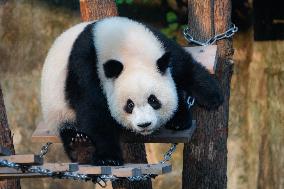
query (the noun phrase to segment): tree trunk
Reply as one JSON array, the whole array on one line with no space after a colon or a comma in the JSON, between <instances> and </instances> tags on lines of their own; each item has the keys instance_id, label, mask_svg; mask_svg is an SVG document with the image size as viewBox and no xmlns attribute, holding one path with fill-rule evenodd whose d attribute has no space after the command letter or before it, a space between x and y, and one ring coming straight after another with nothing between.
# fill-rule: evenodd
<instances>
[{"instance_id":1,"label":"tree trunk","mask_svg":"<svg viewBox=\"0 0 284 189\"><path fill-rule=\"evenodd\" d=\"M129 144L125 143L124 145L123 143L124 157L125 161L126 159L126 163L147 163L146 153L144 144L138 143ZM126 180L124 180L118 181L113 183L113 188L116 189L152 189L152 184L150 179L147 179L149 180L138 182L130 182Z\"/></svg>"},{"instance_id":2,"label":"tree trunk","mask_svg":"<svg viewBox=\"0 0 284 189\"><path fill-rule=\"evenodd\" d=\"M117 16L117 9L114 1L112 0L80 0L80 6L81 14L83 21L88 21L100 19L106 17L113 16ZM144 144L123 144L123 151L125 155L124 159L125 159L126 162L133 163L147 163L145 147ZM152 185L151 180L150 180L139 182L132 183L125 180L121 180L123 181L114 182L113 184L113 188L116 189L128 188L135 189L151 189Z\"/></svg>"},{"instance_id":3,"label":"tree trunk","mask_svg":"<svg viewBox=\"0 0 284 189\"><path fill-rule=\"evenodd\" d=\"M0 146L6 147L10 149L13 153L13 154L15 153L14 148L11 132L8 126L7 116L6 115L4 102L2 93L1 84L0 86L0 134ZM20 189L20 183L19 179L13 179L9 180L0 180L0 189Z\"/></svg>"},{"instance_id":4,"label":"tree trunk","mask_svg":"<svg viewBox=\"0 0 284 189\"><path fill-rule=\"evenodd\" d=\"M229 108L230 84L233 69L232 58L233 52L231 40L225 39L217 42L218 47L217 54L217 66L215 75L216 75L220 82L225 98L224 104L215 111L207 111L199 108L195 108L193 113L194 117L197 121L197 129L193 136L192 141L184 146L183 182L182 188L186 189L190 188L194 189L201 188L223 189L227 187L227 147L228 125ZM216 34L222 33L230 27L231 19L231 4L230 0L206 0L202 1L198 0L188 0L189 14L189 25L191 33L195 39L204 41Z\"/></svg>"},{"instance_id":5,"label":"tree trunk","mask_svg":"<svg viewBox=\"0 0 284 189\"><path fill-rule=\"evenodd\" d=\"M112 0L80 0L80 6L81 16L83 21L89 21L101 19L107 17L113 16L117 16L118 15L116 5L114 1Z\"/></svg>"}]
</instances>

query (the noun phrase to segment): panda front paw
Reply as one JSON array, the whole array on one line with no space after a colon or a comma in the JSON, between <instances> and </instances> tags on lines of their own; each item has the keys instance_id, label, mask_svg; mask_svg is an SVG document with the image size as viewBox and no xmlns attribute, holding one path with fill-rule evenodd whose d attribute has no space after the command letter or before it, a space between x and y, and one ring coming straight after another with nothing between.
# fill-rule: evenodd
<instances>
[{"instance_id":1,"label":"panda front paw","mask_svg":"<svg viewBox=\"0 0 284 189\"><path fill-rule=\"evenodd\" d=\"M166 129L174 130L178 131L179 130L184 130L190 128L192 124L192 120L191 116L187 115L188 116L180 117L180 116L176 118L177 119L165 125Z\"/></svg>"},{"instance_id":2,"label":"panda front paw","mask_svg":"<svg viewBox=\"0 0 284 189\"><path fill-rule=\"evenodd\" d=\"M74 127L76 126L70 123L64 123L63 126L60 127L59 131L60 137L64 145L68 145L72 143L72 139L73 141L75 137L76 139L77 132L78 132L76 127Z\"/></svg>"},{"instance_id":3,"label":"panda front paw","mask_svg":"<svg viewBox=\"0 0 284 189\"><path fill-rule=\"evenodd\" d=\"M64 123L64 125L60 128L59 132L61 139L62 140L64 149L66 153L72 162L86 163L90 163L92 159L92 155L95 151L95 149L93 143L89 137L83 133L79 131L78 130L75 125L74 125L70 123Z\"/></svg>"},{"instance_id":4,"label":"panda front paw","mask_svg":"<svg viewBox=\"0 0 284 189\"><path fill-rule=\"evenodd\" d=\"M220 91L216 90L214 90L207 93L206 94L206 98L202 98L198 97L196 99L198 105L208 110L213 110L218 108L224 102L224 98Z\"/></svg>"}]
</instances>

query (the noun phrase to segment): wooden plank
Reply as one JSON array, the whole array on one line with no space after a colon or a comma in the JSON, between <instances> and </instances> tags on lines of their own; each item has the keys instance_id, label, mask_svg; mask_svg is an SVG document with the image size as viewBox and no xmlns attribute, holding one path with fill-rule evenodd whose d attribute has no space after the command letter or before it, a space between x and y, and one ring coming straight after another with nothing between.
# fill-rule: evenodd
<instances>
[{"instance_id":1,"label":"wooden plank","mask_svg":"<svg viewBox=\"0 0 284 189\"><path fill-rule=\"evenodd\" d=\"M20 170L18 170L11 168L4 167L0 167L0 179L13 178L31 178L36 177L38 178L49 177L47 176L36 173L24 173ZM46 163L38 167L41 167L47 169L54 172L60 172L69 171L69 167L71 163ZM34 167L36 166L31 166Z\"/></svg>"},{"instance_id":2,"label":"wooden plank","mask_svg":"<svg viewBox=\"0 0 284 189\"><path fill-rule=\"evenodd\" d=\"M116 176L117 177L126 177L137 176L141 176L142 174L142 172L140 168L132 167L113 167L112 170L112 175Z\"/></svg>"},{"instance_id":3,"label":"wooden plank","mask_svg":"<svg viewBox=\"0 0 284 189\"><path fill-rule=\"evenodd\" d=\"M45 178L49 176L47 176L36 173L19 173L3 174L1 172L0 176L0 180L3 179L8 179L23 178Z\"/></svg>"},{"instance_id":4,"label":"wooden plank","mask_svg":"<svg viewBox=\"0 0 284 189\"><path fill-rule=\"evenodd\" d=\"M201 46L189 47L185 47L186 50L192 54L193 58L194 58L205 67L208 69L211 74L214 74L215 72L216 65L216 61L217 45L210 45L206 46Z\"/></svg>"},{"instance_id":5,"label":"wooden plank","mask_svg":"<svg viewBox=\"0 0 284 189\"><path fill-rule=\"evenodd\" d=\"M19 174L23 172L21 170L17 170L12 168L4 167L0 167L0 175L5 174Z\"/></svg>"},{"instance_id":6,"label":"wooden plank","mask_svg":"<svg viewBox=\"0 0 284 189\"><path fill-rule=\"evenodd\" d=\"M168 163L163 163L165 164L159 163L155 164L126 164L126 166L136 167L140 169L141 169L143 175L144 174L152 174L159 175L168 173L172 171L172 165Z\"/></svg>"},{"instance_id":7,"label":"wooden plank","mask_svg":"<svg viewBox=\"0 0 284 189\"><path fill-rule=\"evenodd\" d=\"M70 163L44 163L43 165L39 166L36 167L41 167L45 169L48 169L55 172L59 172L70 171L69 167ZM12 168L4 167L0 167L0 174L5 173L5 174L16 173L22 173L22 171L21 170L17 170ZM34 167L36 166L31 166Z\"/></svg>"},{"instance_id":8,"label":"wooden plank","mask_svg":"<svg viewBox=\"0 0 284 189\"><path fill-rule=\"evenodd\" d=\"M28 155L18 155L4 156L0 156L1 161L2 160L5 160L13 162L20 164L33 165L42 165L43 163L43 158L42 158L38 155L30 154L26 154Z\"/></svg>"},{"instance_id":9,"label":"wooden plank","mask_svg":"<svg viewBox=\"0 0 284 189\"><path fill-rule=\"evenodd\" d=\"M114 175L118 177L122 177L139 176L143 174L153 174L158 175L165 174L171 172L172 168L171 164L166 163L164 164L159 163L155 164L126 164L122 166L101 166L83 165L79 165L78 164L79 168L77 172L82 174L97 175L103 174L110 175ZM71 171L75 171L70 169L69 169Z\"/></svg>"},{"instance_id":10,"label":"wooden plank","mask_svg":"<svg viewBox=\"0 0 284 189\"><path fill-rule=\"evenodd\" d=\"M192 135L196 128L196 123L197 122L193 121L191 128L184 130L176 131L163 128L157 132L150 135L146 135L146 136L142 135L134 134L136 133L126 132L122 133L121 140L126 143L186 143L190 141Z\"/></svg>"},{"instance_id":11,"label":"wooden plank","mask_svg":"<svg viewBox=\"0 0 284 189\"><path fill-rule=\"evenodd\" d=\"M121 138L122 142L129 143L185 143L189 142L194 131L196 127L196 123L197 122L193 121L192 127L188 129L185 130L175 131L164 128L161 129L155 133L146 136L133 133L129 132L130 131L123 132ZM54 127L54 130L47 130L44 125L43 123L40 123L36 129L32 136L32 142L36 142L47 143L45 142L61 143L61 141L57 133L57 129L58 128Z\"/></svg>"},{"instance_id":12,"label":"wooden plank","mask_svg":"<svg viewBox=\"0 0 284 189\"><path fill-rule=\"evenodd\" d=\"M12 151L9 149L5 147L0 145L0 157L2 155L7 156L12 155Z\"/></svg>"},{"instance_id":13,"label":"wooden plank","mask_svg":"<svg viewBox=\"0 0 284 189\"><path fill-rule=\"evenodd\" d=\"M126 164L123 166L101 166L83 165L79 165L75 163L46 163L38 167L46 168L54 172L75 171L78 173L92 175L101 175L99 174L113 175L119 177L123 177L140 176L143 174L152 174L159 175L168 173L172 171L172 166L167 163L163 164L159 163L155 164ZM47 177L47 176L35 173L24 173L20 170L4 167L0 167L0 179L9 178L13 178L17 177L20 178L43 177ZM70 168L71 165L71 170Z\"/></svg>"},{"instance_id":14,"label":"wooden plank","mask_svg":"<svg viewBox=\"0 0 284 189\"><path fill-rule=\"evenodd\" d=\"M70 163L45 163L41 166L40 167L51 170L52 171L56 172L60 172L69 171Z\"/></svg>"},{"instance_id":15,"label":"wooden plank","mask_svg":"<svg viewBox=\"0 0 284 189\"><path fill-rule=\"evenodd\" d=\"M39 142L44 143L48 142L57 143L61 143L61 141L59 137L58 136L58 131L57 127L50 128L45 125L44 122L40 122L37 127L33 134L32 135L32 142Z\"/></svg>"},{"instance_id":16,"label":"wooden plank","mask_svg":"<svg viewBox=\"0 0 284 189\"><path fill-rule=\"evenodd\" d=\"M84 165L79 165L79 168L77 172L83 174L97 175L104 174L111 174L111 169L109 168L109 171L105 171L104 168L104 167L104 166L100 166ZM105 167L105 168L107 168L109 167Z\"/></svg>"}]
</instances>

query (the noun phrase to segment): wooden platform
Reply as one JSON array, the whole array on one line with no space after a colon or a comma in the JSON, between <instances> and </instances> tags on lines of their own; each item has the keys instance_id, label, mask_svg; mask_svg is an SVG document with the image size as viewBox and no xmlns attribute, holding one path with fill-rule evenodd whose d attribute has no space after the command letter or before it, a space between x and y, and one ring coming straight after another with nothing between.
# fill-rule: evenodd
<instances>
[{"instance_id":1,"label":"wooden platform","mask_svg":"<svg viewBox=\"0 0 284 189\"><path fill-rule=\"evenodd\" d=\"M18 178L22 178L47 177L47 176L36 173L24 173L20 170L18 170L11 168L4 167L0 167L0 179L13 178L17 177ZM70 164L68 163L46 163L42 165L40 165L40 167L51 170L52 171L58 172L69 171Z\"/></svg>"},{"instance_id":2,"label":"wooden platform","mask_svg":"<svg viewBox=\"0 0 284 189\"><path fill-rule=\"evenodd\" d=\"M95 175L105 174L106 175L113 175L117 177L123 177L140 176L144 174L153 174L158 175L165 174L171 172L172 168L171 164L166 163L164 164L159 163L155 164L126 164L123 166L99 166L83 165L79 165L76 168L73 164L71 169L70 167L70 171L75 171L82 174Z\"/></svg>"},{"instance_id":3,"label":"wooden platform","mask_svg":"<svg viewBox=\"0 0 284 189\"><path fill-rule=\"evenodd\" d=\"M16 155L4 156L0 156L0 160L5 160L13 162L24 165L42 165L43 163L43 158L38 155L30 154L26 154L24 155Z\"/></svg>"},{"instance_id":4,"label":"wooden platform","mask_svg":"<svg viewBox=\"0 0 284 189\"><path fill-rule=\"evenodd\" d=\"M194 58L206 68L208 69L211 74L213 74L215 73L216 63L217 45L210 45L206 46L201 46L189 47L185 47L185 49L191 53Z\"/></svg>"},{"instance_id":5,"label":"wooden platform","mask_svg":"<svg viewBox=\"0 0 284 189\"><path fill-rule=\"evenodd\" d=\"M181 143L185 143L189 142L192 135L196 127L196 124L194 120L192 126L192 127L188 129L185 130L175 131L163 128L153 134L145 136L136 134L128 131L127 132L123 132L121 138L122 142L129 143ZM53 130L49 130L45 128L45 125L41 122L37 127L32 136L32 142L36 142L47 143L45 142L61 143L61 141L58 135L57 129L55 126Z\"/></svg>"},{"instance_id":6,"label":"wooden platform","mask_svg":"<svg viewBox=\"0 0 284 189\"><path fill-rule=\"evenodd\" d=\"M39 166L41 167L56 172L62 172L67 171L74 172L82 174L91 175L113 175L117 177L125 177L140 176L144 174L150 174L159 175L168 173L172 171L172 166L167 163L163 164L159 163L155 164L127 164L123 166L99 166L85 165L81 165L74 163L46 163ZM47 177L46 175L42 175L37 173L25 173L20 170L16 170L11 168L4 167L0 167L0 179L19 178L26 178L43 177Z\"/></svg>"}]
</instances>

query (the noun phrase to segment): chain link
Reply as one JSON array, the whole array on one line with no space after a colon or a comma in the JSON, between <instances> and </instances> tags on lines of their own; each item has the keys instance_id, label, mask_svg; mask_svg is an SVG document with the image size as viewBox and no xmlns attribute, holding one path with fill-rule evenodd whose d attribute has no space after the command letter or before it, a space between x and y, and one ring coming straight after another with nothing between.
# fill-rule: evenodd
<instances>
[{"instance_id":1,"label":"chain link","mask_svg":"<svg viewBox=\"0 0 284 189\"><path fill-rule=\"evenodd\" d=\"M172 155L176 150L177 143L172 143L172 144L168 151L164 154L163 158L164 159L159 162L163 164L171 160L172 156ZM149 174L145 174L147 175L137 176L128 177L126 178L130 181L140 181L144 180L144 181L151 178L155 178L156 176L157 175Z\"/></svg>"},{"instance_id":2,"label":"chain link","mask_svg":"<svg viewBox=\"0 0 284 189\"><path fill-rule=\"evenodd\" d=\"M163 164L171 160L172 156L172 154L176 151L177 143L172 143L170 148L169 149L164 155L163 160L162 160L159 162Z\"/></svg>"},{"instance_id":3,"label":"chain link","mask_svg":"<svg viewBox=\"0 0 284 189\"><path fill-rule=\"evenodd\" d=\"M231 27L226 31L224 33L218 34L211 38L210 38L206 41L205 42L199 41L193 38L191 34L190 36L190 30L188 26L183 30L183 32L185 39L189 42L195 43L195 44L203 46L211 45L212 44L219 40L226 38L230 38L231 37L238 31L238 27L235 26L235 24L232 24L232 27Z\"/></svg>"},{"instance_id":4,"label":"chain link","mask_svg":"<svg viewBox=\"0 0 284 189\"><path fill-rule=\"evenodd\" d=\"M44 157L48 152L49 148L52 143L50 142L48 142L44 145L43 145L38 155L41 157Z\"/></svg>"},{"instance_id":5,"label":"chain link","mask_svg":"<svg viewBox=\"0 0 284 189\"><path fill-rule=\"evenodd\" d=\"M0 166L2 166L12 168L18 170L22 170L23 172L36 173L50 177L64 179L82 180L85 181L92 180L92 178L84 174L77 173L73 172L65 171L67 172L55 172L48 169L44 168L40 166L28 166L30 167L23 166L19 164L5 160L0 160Z\"/></svg>"},{"instance_id":6,"label":"chain link","mask_svg":"<svg viewBox=\"0 0 284 189\"><path fill-rule=\"evenodd\" d=\"M107 185L107 181L114 181L121 178L119 178L113 175L102 175L95 177L91 177L86 174L82 174L74 172L64 171L66 172L55 172L40 166L23 166L19 164L5 160L0 160L0 167L2 166L12 168L17 170L21 170L24 172L36 173L50 177L54 178L63 179L70 179L83 181L87 181L91 180L96 183L100 185L104 189ZM172 155L176 149L177 143L173 143L169 149L164 155L162 160L159 162L163 164L171 160L172 156ZM148 179L155 178L156 176L157 175L147 174L146 175L138 176L127 177L127 180L132 181L130 182L137 181L144 181ZM48 153L48 149L49 147L52 143L48 142L50 143L45 144L42 148L39 155L42 157L46 154Z\"/></svg>"}]
</instances>

